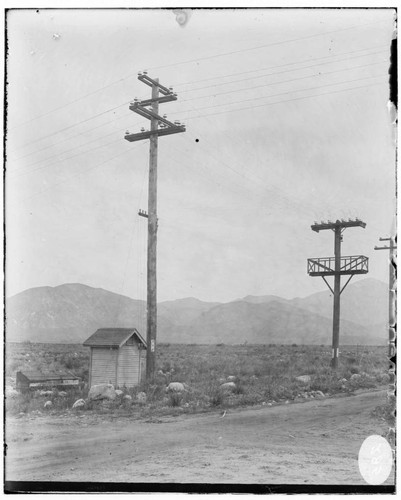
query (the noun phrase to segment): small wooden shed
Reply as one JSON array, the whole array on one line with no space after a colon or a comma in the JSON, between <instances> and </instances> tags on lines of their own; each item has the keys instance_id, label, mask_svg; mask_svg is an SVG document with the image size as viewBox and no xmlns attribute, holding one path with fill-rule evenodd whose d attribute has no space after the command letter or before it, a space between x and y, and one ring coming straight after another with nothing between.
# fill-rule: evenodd
<instances>
[{"instance_id":1,"label":"small wooden shed","mask_svg":"<svg viewBox=\"0 0 401 500\"><path fill-rule=\"evenodd\" d=\"M146 342L135 328L100 328L82 344L90 348L89 386L105 383L109 383L117 387L132 387L138 385L145 372L146 354Z\"/></svg>"}]
</instances>

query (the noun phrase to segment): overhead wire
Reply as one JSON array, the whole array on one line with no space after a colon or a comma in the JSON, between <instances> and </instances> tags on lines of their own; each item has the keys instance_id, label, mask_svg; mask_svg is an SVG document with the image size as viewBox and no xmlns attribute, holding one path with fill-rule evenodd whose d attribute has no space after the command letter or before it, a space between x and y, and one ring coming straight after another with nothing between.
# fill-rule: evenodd
<instances>
[{"instance_id":1,"label":"overhead wire","mask_svg":"<svg viewBox=\"0 0 401 500\"><path fill-rule=\"evenodd\" d=\"M199 99L232 93L241 92L246 90L250 90L256 88L266 87L283 83L287 83L293 81L311 78L317 76L321 77L329 74L340 73L344 71L351 71L354 69L380 64L386 62L385 60L377 62L361 65L348 68L342 68L317 75L309 75L291 79L283 80L277 82L273 82L244 89L236 89L215 94L197 97ZM117 117L117 118L93 128L92 130L102 127L114 121L122 119L124 117ZM224 103L213 105L203 109L210 109L212 108L227 105ZM47 161L48 157L47 159L38 161L33 164L30 164L30 166L43 161ZM33 152L21 157L23 158L31 155L35 153ZM192 100L184 99L180 102L189 102ZM53 146L51 145L36 152L38 152ZM67 138L55 144L63 142L71 138ZM243 99L242 102L248 101L254 99ZM61 153L58 153L52 157L57 156ZM106 137L112 134L110 134L101 137ZM261 98L267 97L271 97L269 96L264 96ZM79 135L81 134L77 134L73 138ZM275 94L278 95L284 95L282 94ZM185 110L180 110L183 111L185 112Z\"/></svg>"},{"instance_id":2,"label":"overhead wire","mask_svg":"<svg viewBox=\"0 0 401 500\"><path fill-rule=\"evenodd\" d=\"M356 56L349 58L340 59L336 61L321 62L314 64L293 69L289 69L282 71L244 78L244 79L233 80L226 82L222 82L207 86L180 91L180 95L185 93L212 88L220 86L224 86L231 85L234 83L240 83L246 81L258 79L280 74L307 69L313 68L319 66L330 64L334 64L359 58L383 53L385 51L378 51L372 53L361 55ZM365 65L358 66L354 66L349 68L341 68L344 70L350 70L367 66ZM390 62L385 60L383 62ZM333 72L340 71L340 70L333 71ZM369 63L368 65L373 63Z\"/></svg>"},{"instance_id":3,"label":"overhead wire","mask_svg":"<svg viewBox=\"0 0 401 500\"><path fill-rule=\"evenodd\" d=\"M334 33L346 31L351 29L375 25L383 23L388 21L380 21L378 22L368 23L360 25L355 25L344 28L329 31L286 40L261 45L253 47L245 48L234 51L210 55L205 57L188 60L161 66L155 66L148 69L160 69L188 63L220 57L258 49L280 45L287 43L324 36ZM105 86L99 88L66 104L53 109L37 117L28 120L12 127L8 129L11 131L25 124L41 118L82 100L125 80L134 77L134 72ZM36 141L30 142L32 143L42 139L37 139ZM113 108L110 110L117 109L118 108ZM109 109L103 113L110 111Z\"/></svg>"},{"instance_id":4,"label":"overhead wire","mask_svg":"<svg viewBox=\"0 0 401 500\"><path fill-rule=\"evenodd\" d=\"M359 28L374 25L381 24L388 21L384 21L348 26L349 27L324 32L291 39L282 41L274 42L257 46L246 48L236 50L192 59L169 64L150 67L147 69L163 69L169 67L173 67L179 65L211 59L250 51L268 47L272 47L280 45L287 43L291 43L299 41L304 40L315 38L322 36L326 36L334 33L347 31L351 29Z\"/></svg>"},{"instance_id":5,"label":"overhead wire","mask_svg":"<svg viewBox=\"0 0 401 500\"><path fill-rule=\"evenodd\" d=\"M219 76L215 76L202 79L198 79L182 83L174 84L174 88L188 85L194 83L198 83L213 80L219 80L233 76L242 75L278 68L285 67L298 64L307 63L314 61L325 59L331 59L342 55L346 55L369 50L374 50L379 48L383 49L380 53L386 48L388 52L388 45L378 45L380 46L368 47L351 51L341 52L336 54L332 54L315 58L310 58L300 61L286 63L278 65L270 66L263 68L255 69L227 74ZM363 57L373 54L367 53L369 54L364 54L354 57ZM287 71L293 71L304 68L296 68ZM340 62L335 60L327 62L333 63ZM180 91L180 94L184 92L185 91ZM344 59L348 61L348 58Z\"/></svg>"},{"instance_id":6,"label":"overhead wire","mask_svg":"<svg viewBox=\"0 0 401 500\"><path fill-rule=\"evenodd\" d=\"M105 144L99 145L95 147L65 158L62 158L53 162L50 164L42 166L32 170L15 175L8 175L7 178L9 180L13 180L21 177L25 175L30 175L34 173L54 165L60 162L63 162L79 156L83 154L86 154L111 145L121 142L121 138L118 139Z\"/></svg>"},{"instance_id":7,"label":"overhead wire","mask_svg":"<svg viewBox=\"0 0 401 500\"><path fill-rule=\"evenodd\" d=\"M189 117L185 118L186 121L192 120L198 118L202 118L210 116L215 116L227 113L230 113L264 107L295 101L312 98L328 95L335 94L348 91L356 90L382 84L382 82L377 82L366 85L341 89L340 90L305 96L284 100L277 101L272 103L257 104L253 106L249 106L241 108L233 109L212 113L203 114ZM342 82L337 84L331 84L334 85L338 85L342 83L348 83L354 81L363 80L367 78L363 78L361 79L351 80L346 82ZM311 90L324 87L326 86L321 86L319 87L304 89L305 90ZM277 95L273 95L269 97L274 97Z\"/></svg>"},{"instance_id":8,"label":"overhead wire","mask_svg":"<svg viewBox=\"0 0 401 500\"><path fill-rule=\"evenodd\" d=\"M213 95L213 97L221 95L224 95L238 92L242 92L255 89L256 88L262 88L305 79L319 77L317 78L323 77L330 74L340 73L346 71L351 71L358 68L372 66L381 64L387 61L379 61L381 62L372 63L356 67L338 70L333 71L319 74L309 75L292 79L279 81L280 82L272 82L267 84L250 87L243 89L237 89ZM238 100L233 102L223 103L202 108L207 109L238 103ZM275 94L278 95L282 95L290 93L299 91L320 88L324 86L319 86L306 89L298 89L289 91L285 93ZM241 102L245 102L255 100L255 97L248 99L241 99ZM327 84L327 86L340 84L342 83L346 83L349 81L340 82ZM261 99L274 96L258 96L257 99ZM196 99L201 99L204 97L211 97L209 96L201 96ZM189 102L193 100L182 100L182 102ZM362 79L371 78L372 76L368 77L360 78ZM188 110L184 110L181 109L180 112L184 112ZM379 77L383 75L375 75ZM351 82L357 80L350 80Z\"/></svg>"},{"instance_id":9,"label":"overhead wire","mask_svg":"<svg viewBox=\"0 0 401 500\"><path fill-rule=\"evenodd\" d=\"M86 123L91 120L127 105L131 101L127 101L117 106L110 108L100 113L93 115L93 116L57 131L53 132L35 140L31 141L20 147L25 148L32 144L43 140L75 127L81 124ZM298 71L306 68L305 66L301 68L295 68L285 71L286 72ZM349 52L341 53L334 56L337 57L340 55L345 55L356 51L351 51ZM283 73L281 72L274 72L264 76L268 76ZM284 65L277 65L266 69L273 69L276 67L281 67ZM372 55L377 53L371 54L365 54L355 57L364 57L368 55ZM340 62L341 61L329 61L325 64ZM309 59L309 62L315 60L322 59L320 58ZM24 155L28 156L35 153L35 151ZM225 82L226 85L228 85L235 82ZM8 154L16 150L12 149L8 151ZM95 128L97 128L105 125L102 124ZM293 65L298 63L288 63ZM206 96L201 96L200 98L208 97ZM189 92L187 91L183 91L180 93ZM258 76L254 78L262 77L263 76ZM257 72L260 70L255 70L253 71ZM182 102L186 102L185 98ZM329 57L328 55L323 58ZM314 66L313 65L308 67L308 68ZM362 50L368 50L367 48ZM198 88L193 90L199 90ZM348 60L347 58L343 60ZM217 78L221 79L222 77ZM193 91L192 89L189 91Z\"/></svg>"},{"instance_id":10,"label":"overhead wire","mask_svg":"<svg viewBox=\"0 0 401 500\"><path fill-rule=\"evenodd\" d=\"M126 154L136 147L137 147L141 144L137 144L132 147L131 148L113 156L100 163L97 164L86 169L80 170L73 175L59 182L52 184L46 188L40 191L34 193L27 197L22 198L22 199L18 201L25 201L40 195L50 190L52 190L56 187L65 183L83 174L101 166L121 156ZM6 205L6 209L11 207L10 206L7 201ZM12 207L12 202L11 205Z\"/></svg>"}]
</instances>

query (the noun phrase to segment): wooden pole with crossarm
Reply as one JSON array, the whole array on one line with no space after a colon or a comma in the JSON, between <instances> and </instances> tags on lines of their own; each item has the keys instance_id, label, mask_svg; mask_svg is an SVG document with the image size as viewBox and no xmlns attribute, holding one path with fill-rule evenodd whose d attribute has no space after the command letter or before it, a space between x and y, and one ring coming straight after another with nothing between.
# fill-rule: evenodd
<instances>
[{"instance_id":1,"label":"wooden pole with crossarm","mask_svg":"<svg viewBox=\"0 0 401 500\"><path fill-rule=\"evenodd\" d=\"M353 220L349 219L348 221L342 220L323 222L319 225L316 221L311 227L313 231L318 232L322 230L334 230L334 257L316 258L308 259L308 274L311 276L321 276L330 290L333 294L333 326L332 349L332 359L331 366L335 371L338 366L340 326L340 296L353 276L356 274L366 274L368 271L368 258L362 255L352 256L341 256L341 251L342 233L346 228L355 227L360 227L365 228L367 224L358 219ZM341 275L350 275L344 286L341 288ZM325 278L329 276L334 276L334 287L333 289Z\"/></svg>"},{"instance_id":2,"label":"wooden pole with crossarm","mask_svg":"<svg viewBox=\"0 0 401 500\"><path fill-rule=\"evenodd\" d=\"M177 133L185 132L185 126L177 122L172 123L164 116L159 115L159 104L177 100L177 94L174 93L172 88L168 88L160 84L158 79L151 78L144 72L138 74L138 79L152 88L151 99L139 101L136 99L130 104L129 109L145 118L150 120L150 130L146 132L143 128L140 133L131 134L127 131L125 138L128 142L133 142L146 139L150 139L149 166L148 213L140 210L139 215L148 219L147 277L147 348L146 371L146 380L150 381L154 379L156 360L157 316L157 230L158 226L157 209L157 170L158 148L158 137Z\"/></svg>"}]
</instances>

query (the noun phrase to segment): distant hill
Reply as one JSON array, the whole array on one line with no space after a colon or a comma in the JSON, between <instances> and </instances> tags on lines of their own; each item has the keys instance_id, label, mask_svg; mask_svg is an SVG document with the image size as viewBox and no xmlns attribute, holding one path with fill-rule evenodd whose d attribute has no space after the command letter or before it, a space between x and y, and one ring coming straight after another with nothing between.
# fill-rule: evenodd
<instances>
[{"instance_id":1,"label":"distant hill","mask_svg":"<svg viewBox=\"0 0 401 500\"><path fill-rule=\"evenodd\" d=\"M65 343L82 342L88 336L101 326L111 326L128 327L135 323L134 319L146 315L145 302L136 300L98 288L94 288L80 284L64 284L56 287L41 287L29 289L10 298L6 302L6 336L8 341L59 342Z\"/></svg>"},{"instance_id":2,"label":"distant hill","mask_svg":"<svg viewBox=\"0 0 401 500\"><path fill-rule=\"evenodd\" d=\"M294 306L284 301L272 301L265 303L252 303L245 301L237 301L226 304L222 304L203 313L186 328L186 335L181 334L177 341L188 343L198 343L200 338L203 343L222 343L237 344L247 342L253 344L277 343L282 344L331 344L332 328L332 320L328 318ZM379 336L365 327L350 321L344 320L341 323L341 340L343 344L377 344Z\"/></svg>"},{"instance_id":3,"label":"distant hill","mask_svg":"<svg viewBox=\"0 0 401 500\"><path fill-rule=\"evenodd\" d=\"M387 325L388 317L388 285L378 280L367 278L354 283L350 282L341 295L341 318L356 322L362 325L369 326L377 324L382 324ZM327 288L327 291L316 293L305 298L298 298L291 300L291 303L296 306L327 317L332 317L333 303L333 298L331 293Z\"/></svg>"},{"instance_id":4,"label":"distant hill","mask_svg":"<svg viewBox=\"0 0 401 500\"><path fill-rule=\"evenodd\" d=\"M188 298L158 303L158 338L160 342L195 343L265 343L330 344L332 328L332 299L329 292L321 292L308 297L289 300L270 295L262 296L250 296L228 303L204 302L194 298ZM65 284L60 286L32 288L7 299L6 304L6 341L56 342L61 343L81 343L98 328L107 326L126 327L146 324L146 303L98 288L94 288L80 284ZM387 286L378 280L366 279L349 285L342 296L341 313L341 344L372 344L385 343L387 339Z\"/></svg>"}]
</instances>

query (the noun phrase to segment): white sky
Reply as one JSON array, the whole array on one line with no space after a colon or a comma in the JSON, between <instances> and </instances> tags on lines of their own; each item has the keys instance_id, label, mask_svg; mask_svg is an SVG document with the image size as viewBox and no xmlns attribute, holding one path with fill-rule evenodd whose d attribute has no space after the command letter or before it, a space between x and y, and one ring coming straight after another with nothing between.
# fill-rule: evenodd
<instances>
[{"instance_id":1,"label":"white sky","mask_svg":"<svg viewBox=\"0 0 401 500\"><path fill-rule=\"evenodd\" d=\"M163 300L192 296L205 300L227 301L249 294L274 294L290 298L326 289L321 279L306 275L306 258L333 255L333 233L313 233L309 226L315 221L358 216L367 223L366 227L345 230L342 255L366 254L370 259L370 277L388 281L388 253L373 250L380 236L388 236L395 223L395 168L394 135L387 107L389 51L393 27L392 9L209 10L194 10L187 25L181 28L169 10L11 10L8 17L8 122L6 196L7 247L7 296L31 287L78 282L138 298L145 298L146 220L136 215L139 208L147 210L148 141L129 143L124 139L125 131L136 132L149 123L128 109L130 99L150 97L150 88L137 80L137 71L145 70L178 93L178 101L161 105L161 113L185 122L188 132L159 138L158 232L158 299Z\"/></svg>"}]
</instances>

